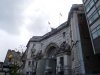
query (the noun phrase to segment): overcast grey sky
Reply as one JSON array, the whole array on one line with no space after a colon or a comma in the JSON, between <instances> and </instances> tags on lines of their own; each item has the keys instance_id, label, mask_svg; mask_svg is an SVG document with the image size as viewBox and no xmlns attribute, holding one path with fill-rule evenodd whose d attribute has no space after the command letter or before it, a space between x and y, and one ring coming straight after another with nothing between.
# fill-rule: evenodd
<instances>
[{"instance_id":1,"label":"overcast grey sky","mask_svg":"<svg viewBox=\"0 0 100 75\"><path fill-rule=\"evenodd\" d=\"M59 16L60 18L60 24L66 21L67 19L68 13L72 4L78 4L82 3L82 0L0 0L0 61L3 61L5 59L5 55L6 55L8 49L13 49L17 48L16 52L17 51L19 50L21 51L19 47L20 47L20 45L26 46L26 45L28 41L32 36L41 35L42 35L50 31L50 26L55 28L55 27L59 26ZM58 15L60 14L58 13L62 13L62 17ZM48 22L48 20L51 23L49 27Z\"/></svg>"}]
</instances>

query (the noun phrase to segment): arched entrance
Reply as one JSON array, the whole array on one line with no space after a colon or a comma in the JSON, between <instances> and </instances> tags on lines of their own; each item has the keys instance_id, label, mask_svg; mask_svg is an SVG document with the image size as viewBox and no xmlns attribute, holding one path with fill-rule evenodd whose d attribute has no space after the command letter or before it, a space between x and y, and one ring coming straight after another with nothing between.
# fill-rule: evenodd
<instances>
[{"instance_id":1,"label":"arched entrance","mask_svg":"<svg viewBox=\"0 0 100 75\"><path fill-rule=\"evenodd\" d=\"M57 47L51 46L48 50L46 54L46 57L49 58L55 58L56 48Z\"/></svg>"},{"instance_id":2,"label":"arched entrance","mask_svg":"<svg viewBox=\"0 0 100 75\"><path fill-rule=\"evenodd\" d=\"M45 50L45 54L46 58L56 58L55 55L58 50L59 50L59 46L58 45L54 43L50 43L46 48Z\"/></svg>"},{"instance_id":3,"label":"arched entrance","mask_svg":"<svg viewBox=\"0 0 100 75\"><path fill-rule=\"evenodd\" d=\"M36 75L56 75L56 55L55 57L56 52L59 48L55 43L51 43L48 45L47 46L45 50L45 57L44 58L39 60L38 63Z\"/></svg>"},{"instance_id":4,"label":"arched entrance","mask_svg":"<svg viewBox=\"0 0 100 75\"><path fill-rule=\"evenodd\" d=\"M59 48L55 43L50 43L47 47L45 53L46 51L46 56L47 60L46 64L45 75L56 75L56 55L55 55L57 51Z\"/></svg>"}]
</instances>

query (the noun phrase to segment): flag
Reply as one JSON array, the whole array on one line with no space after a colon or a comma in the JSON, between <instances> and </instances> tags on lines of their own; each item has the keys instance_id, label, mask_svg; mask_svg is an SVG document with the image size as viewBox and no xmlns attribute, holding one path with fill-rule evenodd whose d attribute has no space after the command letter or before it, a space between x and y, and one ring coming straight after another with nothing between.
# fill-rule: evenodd
<instances>
[{"instance_id":1,"label":"flag","mask_svg":"<svg viewBox=\"0 0 100 75\"><path fill-rule=\"evenodd\" d=\"M62 14L60 12L60 16L62 16Z\"/></svg>"},{"instance_id":2,"label":"flag","mask_svg":"<svg viewBox=\"0 0 100 75\"><path fill-rule=\"evenodd\" d=\"M49 26L50 24L50 22L48 21Z\"/></svg>"}]
</instances>

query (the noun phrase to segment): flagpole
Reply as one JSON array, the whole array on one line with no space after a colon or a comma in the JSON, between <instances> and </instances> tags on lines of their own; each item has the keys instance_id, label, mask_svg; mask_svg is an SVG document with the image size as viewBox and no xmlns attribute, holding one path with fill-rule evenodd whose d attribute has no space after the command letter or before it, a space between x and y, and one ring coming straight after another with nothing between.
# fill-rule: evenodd
<instances>
[{"instance_id":1,"label":"flagpole","mask_svg":"<svg viewBox=\"0 0 100 75\"><path fill-rule=\"evenodd\" d=\"M62 16L61 12L60 14L59 12L59 26L60 24L60 16Z\"/></svg>"},{"instance_id":2,"label":"flagpole","mask_svg":"<svg viewBox=\"0 0 100 75\"><path fill-rule=\"evenodd\" d=\"M50 28L51 29L53 28L49 25L51 24L48 20L48 24Z\"/></svg>"}]
</instances>

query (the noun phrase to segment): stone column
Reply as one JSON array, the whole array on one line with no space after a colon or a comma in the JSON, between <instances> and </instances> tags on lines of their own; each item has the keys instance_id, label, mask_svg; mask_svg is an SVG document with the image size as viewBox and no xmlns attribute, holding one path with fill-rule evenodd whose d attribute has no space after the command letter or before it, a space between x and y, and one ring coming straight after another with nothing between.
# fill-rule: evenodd
<instances>
[{"instance_id":1,"label":"stone column","mask_svg":"<svg viewBox=\"0 0 100 75\"><path fill-rule=\"evenodd\" d=\"M69 55L64 55L64 75L70 75L71 69L71 56Z\"/></svg>"}]
</instances>

